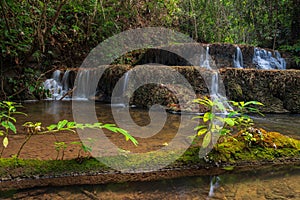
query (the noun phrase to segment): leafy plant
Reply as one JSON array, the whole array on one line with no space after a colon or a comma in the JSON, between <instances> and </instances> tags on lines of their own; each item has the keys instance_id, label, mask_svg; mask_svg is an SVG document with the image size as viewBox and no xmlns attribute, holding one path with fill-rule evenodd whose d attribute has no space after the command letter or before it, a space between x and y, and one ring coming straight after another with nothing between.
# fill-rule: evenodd
<instances>
[{"instance_id":1,"label":"leafy plant","mask_svg":"<svg viewBox=\"0 0 300 200\"><path fill-rule=\"evenodd\" d=\"M263 106L263 104L257 101L252 101L246 102L242 101L240 102L230 101L230 102L236 109L236 110L229 113L228 117L233 117L235 125L237 129L237 130L241 131L253 126L254 124L253 119L246 113L255 113L259 114L263 116L263 115L259 110L258 108L254 107L252 107L252 105L261 106Z\"/></svg>"},{"instance_id":2,"label":"leafy plant","mask_svg":"<svg viewBox=\"0 0 300 200\"><path fill-rule=\"evenodd\" d=\"M15 115L19 114L26 115L26 114L22 112L18 112L17 109L18 107L22 107L21 105L14 102L6 101L2 101L4 102L0 102L0 123L1 121L0 128L0 136L4 137L3 138L2 143L2 149L0 155L1 158L3 153L3 152L6 147L8 146L9 142L8 136L11 132L15 134L17 133L17 130L15 126L16 120Z\"/></svg>"},{"instance_id":3,"label":"leafy plant","mask_svg":"<svg viewBox=\"0 0 300 200\"><path fill-rule=\"evenodd\" d=\"M204 99L195 99L193 102L203 105L209 108L209 111L208 111L202 115L194 117L194 119L202 119L203 124L196 126L194 130L197 130L197 135L200 136L205 134L202 145L204 149L210 144L213 136L216 135L227 135L233 132L234 130L247 132L246 130L254 125L253 119L249 118L251 117L246 114L250 112L253 113L258 113L262 115L258 109L251 106L253 105L260 106L264 105L261 103L256 101L242 102L229 101L234 106L235 110L230 110L226 109L223 103L220 99L216 99L212 100L207 97L202 98ZM245 136L249 139L249 134Z\"/></svg>"},{"instance_id":4,"label":"leafy plant","mask_svg":"<svg viewBox=\"0 0 300 200\"><path fill-rule=\"evenodd\" d=\"M52 124L46 127L42 127L42 125L39 121L38 123L28 122L24 123L23 125L27 130L28 135L23 143L20 148L17 154L17 157L19 157L21 151L24 146L28 141L32 135L37 134L55 133L61 131L69 131L75 133L77 128L82 129L90 128L93 129L106 129L111 131L115 133L119 133L123 134L126 140L127 141L131 141L134 145L138 144L137 140L133 137L125 130L118 127L117 128L115 124L107 124L99 123L99 122L91 124L87 123L83 124L82 123L78 123L66 120L61 120L56 124ZM55 144L55 148L58 153L64 146L62 142L56 142ZM80 143L82 149L85 152L91 151L91 147L89 147ZM74 144L80 144L76 142L75 142L71 143ZM79 154L80 156L80 151ZM63 160L63 155L62 158Z\"/></svg>"},{"instance_id":5,"label":"leafy plant","mask_svg":"<svg viewBox=\"0 0 300 200\"><path fill-rule=\"evenodd\" d=\"M62 150L61 160L63 160L64 156L65 149L67 148L67 144L64 142L56 142L54 143L55 149L57 152L56 160L58 160L59 154L60 151Z\"/></svg>"}]
</instances>

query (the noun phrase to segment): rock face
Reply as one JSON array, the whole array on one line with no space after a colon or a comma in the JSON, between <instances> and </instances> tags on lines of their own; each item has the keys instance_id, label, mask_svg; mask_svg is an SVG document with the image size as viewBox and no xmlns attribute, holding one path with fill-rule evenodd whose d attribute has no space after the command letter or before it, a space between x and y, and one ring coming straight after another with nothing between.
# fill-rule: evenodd
<instances>
[{"instance_id":1,"label":"rock face","mask_svg":"<svg viewBox=\"0 0 300 200\"><path fill-rule=\"evenodd\" d=\"M234 67L233 62L235 55L236 57L237 46L239 47L242 53L243 57L243 61L244 68L256 68L255 64L253 64L254 46L242 45L226 44L222 43L208 44L200 44L190 43L192 44L176 45L173 47L167 48L167 50L163 49L154 49L144 50L140 52L135 52L136 54L140 54L139 56L135 55L135 57L139 57L139 59L134 61L131 65L137 65L153 63L159 63L164 65L173 66L190 66L194 65L187 60L191 58L195 52L199 53L197 47L201 46L205 51L207 46L209 49L209 54L210 56L217 68ZM283 58L285 58L287 65L287 69L296 69L297 67L296 63L293 62L290 55L281 52ZM271 49L264 49L272 53L273 56L275 56L275 51ZM198 66L199 59L195 61Z\"/></svg>"},{"instance_id":2,"label":"rock face","mask_svg":"<svg viewBox=\"0 0 300 200\"><path fill-rule=\"evenodd\" d=\"M276 113L289 112L300 113L300 87L300 71L294 70L267 70L245 69L224 68L219 71L224 84L227 98L230 100L239 101L249 101L254 100L262 102L265 106L260 109L264 112ZM142 87L142 89L136 91L132 103L141 106L147 107L151 104L159 103L165 105L178 104L178 101L175 96L176 96L169 91L167 86L163 87L160 85L153 86L148 90ZM209 88L203 79L210 76L211 71L203 69L203 72L199 73L194 67L186 67L172 67L180 72L189 82L196 93L197 97L205 95L209 96ZM185 102L190 104L188 96L192 96L187 91L181 90L176 90L177 94L183 95L187 96ZM145 75L144 78L148 76Z\"/></svg>"},{"instance_id":3,"label":"rock face","mask_svg":"<svg viewBox=\"0 0 300 200\"><path fill-rule=\"evenodd\" d=\"M265 70L249 69L221 68L219 73L225 87L226 95L228 99L236 101L249 101L254 100L262 102L265 106L260 109L264 112L278 113L287 112L300 113L300 70ZM147 84L132 91L133 95L126 96L130 99L130 104L134 104L141 107L149 107L155 104L160 104L166 106L170 106L176 109L178 103L180 98L184 110L190 111L194 109L185 104L191 104L192 100L197 97L210 95L209 87L206 83L210 82L213 71L202 68L190 66L158 66L150 65L154 69L159 69L165 79L171 81L168 83ZM98 92L96 100L109 102L114 87L119 78L132 68L128 66L123 66L119 65L110 67L99 81ZM180 73L188 81L191 86L193 91L188 90L183 87L179 87L175 82L171 84L172 80L178 79L174 74L162 72L170 68ZM128 88L138 82L142 83L146 80L154 76L151 70L146 70L144 74L142 73L135 75L133 70L131 73ZM159 73L154 75L159 76Z\"/></svg>"},{"instance_id":4,"label":"rock face","mask_svg":"<svg viewBox=\"0 0 300 200\"><path fill-rule=\"evenodd\" d=\"M230 44L202 44L193 43L180 46L174 45L169 48L142 50L139 52L130 53L136 58L130 65L111 65L104 73L98 83L95 100L107 102L111 102L111 97L116 84L125 73L130 71L130 75L127 76L129 80L126 89L132 89L132 85L150 80L154 77L163 77L164 81L157 81L159 78L155 80L155 84L151 83L139 87L130 92L125 92L119 91L123 98L128 100L128 103L143 107L149 107L155 104L160 104L176 111L180 110L191 111L199 109L194 107L191 101L195 98L203 96L209 96L212 78L214 72L204 67L194 67L200 64L200 57L204 55L208 49L210 57L209 62L213 69L218 69L220 75L225 87L226 97L231 100L238 101L249 101L254 100L262 102L265 106L261 110L264 112L289 112L300 113L300 71L290 69L294 66L289 60L288 56L284 54L282 56L286 61L286 66L289 70L257 70L253 63L254 47L242 45L238 46L241 51L243 55L243 65L244 69L232 68L237 50L237 46ZM176 74L166 72L165 70L170 68L174 71L179 72L188 82L193 90L186 90L177 83L178 77ZM144 72L138 73L133 70L138 66L148 63L157 63L148 66ZM74 73L72 73L72 82L68 84L73 86L74 80ZM273 50L268 50L271 54L275 54ZM199 45L204 48L199 49ZM202 107L199 111L203 111Z\"/></svg>"},{"instance_id":5,"label":"rock face","mask_svg":"<svg viewBox=\"0 0 300 200\"><path fill-rule=\"evenodd\" d=\"M265 104L263 111L268 112L283 112L286 110L293 112L300 113L300 71L296 70L266 70L244 69L221 69L220 72L223 78L224 84L226 88L226 92L229 99L237 101L245 100L243 101L255 100L259 101Z\"/></svg>"}]
</instances>

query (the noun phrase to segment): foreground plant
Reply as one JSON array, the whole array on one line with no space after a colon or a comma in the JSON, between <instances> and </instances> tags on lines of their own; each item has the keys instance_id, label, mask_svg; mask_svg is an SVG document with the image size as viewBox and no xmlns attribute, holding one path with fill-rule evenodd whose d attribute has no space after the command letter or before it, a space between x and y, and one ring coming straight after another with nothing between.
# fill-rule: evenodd
<instances>
[{"instance_id":1,"label":"foreground plant","mask_svg":"<svg viewBox=\"0 0 300 200\"><path fill-rule=\"evenodd\" d=\"M88 129L86 128L95 129L106 129L115 133L120 133L125 136L126 141L131 141L136 147L138 143L138 141L125 130L116 126L115 124L105 124L98 122L92 124L88 123L84 124L66 120L61 120L63 121L60 121L56 124L52 124L46 127L42 127L42 125L40 122L36 123L30 122L26 122L23 126L27 129L27 133L28 133L27 137L21 146L17 154L17 157L19 157L21 151L26 143L28 142L32 135L37 134L55 133L61 131L69 131L75 133L76 133L75 129ZM55 147L56 151L60 152L59 151L66 148L66 144L61 142L56 142ZM87 150L92 151L89 148L83 145L82 148L85 152Z\"/></svg>"},{"instance_id":2,"label":"foreground plant","mask_svg":"<svg viewBox=\"0 0 300 200\"><path fill-rule=\"evenodd\" d=\"M52 124L46 127L43 127L41 122L27 122L22 125L25 127L27 135L26 135L25 139L21 145L15 157L18 158L22 150L26 144L31 138L34 135L41 134L54 133L62 131L68 131L76 133L75 129L88 129L86 128L95 129L106 129L112 132L117 133L124 135L126 141L131 141L134 145L138 144L137 140L133 137L125 130L116 126L115 124L105 124L98 122L92 124L88 123L78 123L66 120L61 120L56 124ZM19 114L26 115L26 113L20 112L16 109L23 106L22 105L14 102L4 101L3 100L0 104L0 137L3 137L2 142L2 149L0 153L0 157L2 157L3 152L5 148L7 148L9 141L8 136L10 132L16 134L17 130L15 125L16 121L15 115ZM66 144L56 141L55 148L58 153L62 149L66 149ZM87 147L83 146L84 150Z\"/></svg>"},{"instance_id":3,"label":"foreground plant","mask_svg":"<svg viewBox=\"0 0 300 200\"><path fill-rule=\"evenodd\" d=\"M205 135L203 141L202 147L205 148L210 144L213 136L216 135L228 135L236 131L243 131L247 140L251 143L252 138L249 129L254 126L254 122L252 118L247 113L254 113L263 114L255 107L252 105L259 106L263 106L263 104L257 101L251 101L247 102L241 101L242 102L229 101L234 108L232 110L228 110L223 104L228 102L222 102L220 99L216 98L212 100L207 97L202 98L204 99L195 99L193 102L206 106L209 110L203 115L194 117L194 119L201 119L203 123L194 129L197 130L197 136Z\"/></svg>"},{"instance_id":4,"label":"foreground plant","mask_svg":"<svg viewBox=\"0 0 300 200\"><path fill-rule=\"evenodd\" d=\"M13 133L16 134L17 132L17 130L15 126L16 120L15 115L21 114L22 115L26 115L25 113L16 111L18 110L16 109L23 106L14 102L6 101L2 101L4 102L0 102L0 123L1 121L0 128L0 136L4 137L3 138L2 143L2 149L0 154L0 158L1 158L4 150L8 145L9 144L9 140L8 137L9 133Z\"/></svg>"}]
</instances>

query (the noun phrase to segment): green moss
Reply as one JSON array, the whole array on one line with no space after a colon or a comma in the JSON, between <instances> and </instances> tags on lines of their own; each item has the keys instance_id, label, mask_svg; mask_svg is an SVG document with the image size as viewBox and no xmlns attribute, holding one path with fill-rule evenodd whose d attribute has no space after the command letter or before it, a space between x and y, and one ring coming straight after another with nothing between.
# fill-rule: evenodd
<instances>
[{"instance_id":1,"label":"green moss","mask_svg":"<svg viewBox=\"0 0 300 200\"><path fill-rule=\"evenodd\" d=\"M223 142L216 144L213 150L209 154L209 159L210 159L216 162L222 161L223 162L251 161L256 160L273 160L277 158L288 158L295 157L300 158L300 141L283 135L279 133L275 132L267 132L262 129L258 129L263 136L254 133L252 137L256 139L250 143L249 140L245 139L242 132L237 134L232 138L227 139L222 138Z\"/></svg>"},{"instance_id":2,"label":"green moss","mask_svg":"<svg viewBox=\"0 0 300 200\"><path fill-rule=\"evenodd\" d=\"M93 171L96 169L100 169L104 170L108 168L97 160L95 159L87 159L81 163L75 160L36 160L28 159L4 158L0 158L0 177L8 177L12 175L15 176L23 176L28 177L36 175L54 176L64 174L80 172Z\"/></svg>"},{"instance_id":3,"label":"green moss","mask_svg":"<svg viewBox=\"0 0 300 200\"><path fill-rule=\"evenodd\" d=\"M38 175L47 176L71 175L75 173L84 173L103 172L113 170L102 163L114 166L119 163L122 164L122 169L126 168L131 169L137 168L140 169L150 169L151 166L165 166L169 163L171 163L167 168L191 166L195 165L199 166L208 164L201 158L199 158L199 153L200 147L190 147L186 152L182 154L181 150L175 151L152 152L141 154L127 154L116 156L104 157L99 160L92 158L85 158L81 160L36 160L9 158L0 158L0 178L15 177L30 177ZM282 135L278 133L261 130L264 136L250 145L247 140L243 137L241 133L232 137L220 138L220 143L216 144L212 151L208 155L208 159L212 162L237 163L245 161L275 160L277 158L300 158L300 141ZM180 158L173 162L171 162L180 155Z\"/></svg>"}]
</instances>

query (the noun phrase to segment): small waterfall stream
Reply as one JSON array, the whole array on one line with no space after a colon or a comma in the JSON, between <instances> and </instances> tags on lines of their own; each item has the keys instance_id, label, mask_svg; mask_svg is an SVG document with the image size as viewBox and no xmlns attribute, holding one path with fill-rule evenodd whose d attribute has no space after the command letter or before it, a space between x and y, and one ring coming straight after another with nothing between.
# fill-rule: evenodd
<instances>
[{"instance_id":1,"label":"small waterfall stream","mask_svg":"<svg viewBox=\"0 0 300 200\"><path fill-rule=\"evenodd\" d=\"M55 70L51 78L46 80L44 83L44 87L47 91L48 89L51 96L50 99L57 100L61 98L64 94L63 87L61 80L61 76L62 72L59 70Z\"/></svg>"},{"instance_id":2,"label":"small waterfall stream","mask_svg":"<svg viewBox=\"0 0 300 200\"><path fill-rule=\"evenodd\" d=\"M210 69L210 70L212 69L210 65L210 62L209 57L210 59L209 52L209 45L208 47L207 45L206 50L205 56L201 55L200 58L200 66L206 68L206 69Z\"/></svg>"},{"instance_id":3,"label":"small waterfall stream","mask_svg":"<svg viewBox=\"0 0 300 200\"><path fill-rule=\"evenodd\" d=\"M286 63L284 59L283 59L278 51L275 51L275 56L274 58L271 52L264 49L254 48L254 51L253 62L257 67L259 69L279 69L283 70L286 69Z\"/></svg>"},{"instance_id":4,"label":"small waterfall stream","mask_svg":"<svg viewBox=\"0 0 300 200\"><path fill-rule=\"evenodd\" d=\"M77 83L80 83L80 87L76 88L73 96L68 92L73 88L73 84L69 77L71 71L67 70L64 72L60 70L54 71L52 77L44 82L45 89L49 90L50 95L49 99L55 100L64 99L77 99L86 100L94 96L96 92L95 88L91 88L90 85L91 82L99 81L100 76L101 70L97 69L82 69L77 71ZM286 69L286 62L284 58L282 58L279 52L275 51L273 56L271 51L259 48L254 48L253 56L252 61L253 65L258 69L268 69L266 70L275 69ZM121 80L120 78L120 86L116 89L114 99L114 103L119 104L123 104L126 99L125 94L130 76L128 71ZM247 67L244 63L242 51L240 47L236 46L236 51L233 57L233 66L236 68L245 68ZM206 46L205 52L200 56L200 60L199 65L209 70L212 70L210 64L212 61L209 54L210 48L209 46ZM210 92L215 95L219 93L216 83L218 80L217 74L212 74L211 85ZM74 76L73 81L74 83Z\"/></svg>"},{"instance_id":5,"label":"small waterfall stream","mask_svg":"<svg viewBox=\"0 0 300 200\"><path fill-rule=\"evenodd\" d=\"M258 48L254 48L253 59L252 57L252 62L256 67L256 69L270 70L275 69L285 70L286 68L286 63L285 59L281 57L280 53L277 51L274 52L274 57L271 51L266 51L268 50ZM243 62L243 57L241 49L237 45L236 50L236 52L234 56L233 63L233 67L238 68L245 68Z\"/></svg>"},{"instance_id":6,"label":"small waterfall stream","mask_svg":"<svg viewBox=\"0 0 300 200\"><path fill-rule=\"evenodd\" d=\"M234 67L237 68L244 68L243 65L243 57L242 52L240 48L240 47L237 46L236 50L236 54L235 54L233 62L234 62Z\"/></svg>"}]
</instances>

